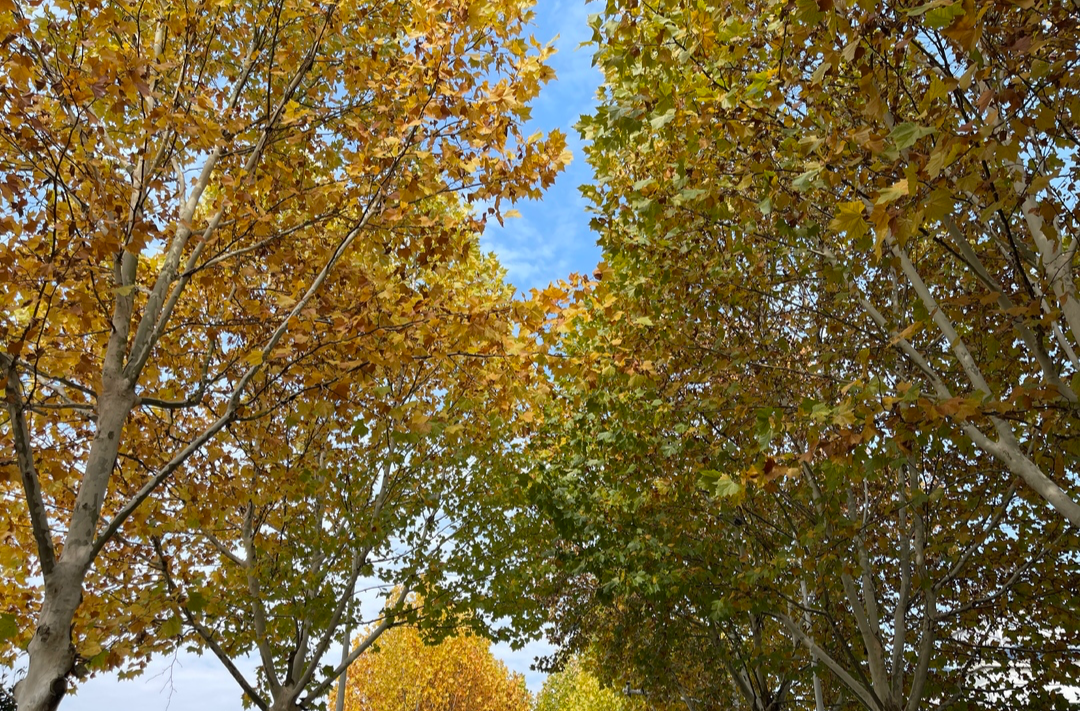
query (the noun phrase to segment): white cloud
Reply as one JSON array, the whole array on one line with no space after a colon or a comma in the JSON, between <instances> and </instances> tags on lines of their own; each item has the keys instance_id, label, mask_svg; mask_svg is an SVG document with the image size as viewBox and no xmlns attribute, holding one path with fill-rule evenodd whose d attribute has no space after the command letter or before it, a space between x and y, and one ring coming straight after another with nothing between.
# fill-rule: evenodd
<instances>
[{"instance_id":1,"label":"white cloud","mask_svg":"<svg viewBox=\"0 0 1080 711\"><path fill-rule=\"evenodd\" d=\"M526 131L561 129L566 135L574 160L540 201L515 204L523 218L508 220L503 228L494 222L488 225L482 240L484 248L495 252L508 272L509 280L522 291L542 287L573 272L591 273L600 256L594 236L589 229L589 216L585 210L587 204L578 191L578 186L591 180L592 174L583 154L583 143L574 127L582 114L591 112L595 105L595 90L602 80L600 72L591 65L591 50L578 46L592 35L586 21L589 11L583 0L544 0L536 6L537 26L533 32L540 41L548 41L557 34L556 46L559 51L550 60L558 79L547 85L534 105L533 117Z\"/></svg>"}]
</instances>

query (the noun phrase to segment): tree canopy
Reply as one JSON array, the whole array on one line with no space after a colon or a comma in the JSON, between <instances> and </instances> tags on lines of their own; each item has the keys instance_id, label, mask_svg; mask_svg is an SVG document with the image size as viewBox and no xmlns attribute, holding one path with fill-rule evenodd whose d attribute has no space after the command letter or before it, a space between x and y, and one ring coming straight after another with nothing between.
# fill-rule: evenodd
<instances>
[{"instance_id":1,"label":"tree canopy","mask_svg":"<svg viewBox=\"0 0 1080 711\"><path fill-rule=\"evenodd\" d=\"M595 676L589 673L579 658L574 658L563 669L548 676L536 700L535 711L628 711L635 708L641 708L642 704L633 702L632 697L618 690L603 687Z\"/></svg>"},{"instance_id":2,"label":"tree canopy","mask_svg":"<svg viewBox=\"0 0 1080 711\"><path fill-rule=\"evenodd\" d=\"M1071 4L1042 0L599 0L590 45L604 78L595 109L578 123L595 179L582 187L604 258L591 277L574 275L520 300L478 235L520 198L538 198L570 158L562 133L526 135L529 105L552 76L549 47L528 36L528 0L142 2L0 0L0 353L5 403L0 442L0 663L25 648L30 666L14 691L21 710L55 709L72 677L112 670L135 675L152 654L182 645L217 657L255 707L287 711L323 704L336 683L350 708L526 708L528 693L464 627L487 636L524 636L545 627L558 648L539 708L637 709L621 688L653 707L901 711L1065 707L1080 674L1080 439L1080 310L1075 275L1080 223L1080 14ZM361 604L360 585L383 589L378 611ZM252 677L234 663L248 654L260 660Z\"/></svg>"},{"instance_id":3,"label":"tree canopy","mask_svg":"<svg viewBox=\"0 0 1080 711\"><path fill-rule=\"evenodd\" d=\"M102 669L134 664L171 642L177 623L158 624L169 586L162 561L134 565L130 545L169 547L160 530L166 517L195 527L188 535L229 530L223 545L232 554L247 517L256 532L274 505L254 487L247 505L235 498L242 482L288 470L321 470L296 447L307 437L343 442L317 421L291 434L292 418L348 416L370 407L379 421L367 443L436 427L433 394L447 390L464 403L469 382L490 390L498 376L458 365L470 359L494 359L520 308L501 303L495 270L476 256L475 235L489 215L501 220L507 202L538 194L568 159L562 134L522 136L528 103L554 74L543 62L552 51L524 34L530 16L525 2L262 2L28 2L0 3L2 50L0 190L0 364L4 369L5 409L2 513L5 613L18 617L18 634L5 636L4 657L25 644L30 667L16 689L21 709L51 709L86 659ZM193 562L202 554L183 549L165 560ZM428 373L409 373L408 363L427 361ZM400 392L412 379L423 384L423 393ZM467 425L450 418L443 435ZM328 495L313 484L300 497ZM284 481L276 494L300 491ZM466 208L482 200L485 213Z\"/></svg>"},{"instance_id":4,"label":"tree canopy","mask_svg":"<svg viewBox=\"0 0 1080 711\"><path fill-rule=\"evenodd\" d=\"M592 279L568 282L550 326L555 392L533 445L532 491L556 542L536 585L551 602L560 639L572 648L598 647L602 675L638 683L670 699L699 699L702 707L917 709L930 702L974 708L1063 704L1058 689L1076 679L1077 471L1073 443L1077 333L1071 326L1075 238L1075 127L1066 107L1076 102L1077 17L1069 7L1037 2L710 2L611 0L593 20L595 58L606 78L595 113L579 123L597 179L586 187L605 260Z\"/></svg>"},{"instance_id":5,"label":"tree canopy","mask_svg":"<svg viewBox=\"0 0 1080 711\"><path fill-rule=\"evenodd\" d=\"M382 711L386 709L404 709L424 711L461 711L468 708L483 711L529 711L533 705L522 675L509 672L503 663L492 657L488 640L458 630L436 643L426 640L417 628L403 625L383 635L372 653L361 656L357 664L352 666L346 688L344 708L348 711Z\"/></svg>"}]
</instances>

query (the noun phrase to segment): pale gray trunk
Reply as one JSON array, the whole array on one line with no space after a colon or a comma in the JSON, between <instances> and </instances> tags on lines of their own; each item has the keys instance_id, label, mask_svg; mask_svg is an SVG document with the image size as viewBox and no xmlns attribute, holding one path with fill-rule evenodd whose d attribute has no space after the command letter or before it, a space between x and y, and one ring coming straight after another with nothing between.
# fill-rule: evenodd
<instances>
[{"instance_id":1,"label":"pale gray trunk","mask_svg":"<svg viewBox=\"0 0 1080 711\"><path fill-rule=\"evenodd\" d=\"M298 694L296 689L290 685L281 687L278 694L276 694L270 707L270 711L300 711L300 707L296 703Z\"/></svg>"},{"instance_id":2,"label":"pale gray trunk","mask_svg":"<svg viewBox=\"0 0 1080 711\"><path fill-rule=\"evenodd\" d=\"M74 613L81 601L81 580L84 573L61 561L46 581L46 597L39 616L35 633L28 647L30 663L26 676L15 685L14 694L20 711L54 711L62 700L67 688L67 678L73 668L75 655L71 632Z\"/></svg>"},{"instance_id":3,"label":"pale gray trunk","mask_svg":"<svg viewBox=\"0 0 1080 711\"><path fill-rule=\"evenodd\" d=\"M69 529L61 555L53 570L45 576L45 590L44 601L36 623L35 633L27 649L29 660L27 674L15 687L15 697L20 711L53 711L61 702L74 666L75 651L72 639L72 626L75 613L82 600L82 586L95 554L96 531L109 479L117 456L123 425L134 403L134 396L124 381L107 379L99 402L97 432L90 451L82 484L77 495Z\"/></svg>"},{"instance_id":4,"label":"pale gray trunk","mask_svg":"<svg viewBox=\"0 0 1080 711\"><path fill-rule=\"evenodd\" d=\"M348 678L348 660L350 651L351 637L350 621L346 620L342 637L342 652L341 659L342 671L338 681L338 685L337 689L335 711L344 711L345 704L346 690Z\"/></svg>"}]
</instances>

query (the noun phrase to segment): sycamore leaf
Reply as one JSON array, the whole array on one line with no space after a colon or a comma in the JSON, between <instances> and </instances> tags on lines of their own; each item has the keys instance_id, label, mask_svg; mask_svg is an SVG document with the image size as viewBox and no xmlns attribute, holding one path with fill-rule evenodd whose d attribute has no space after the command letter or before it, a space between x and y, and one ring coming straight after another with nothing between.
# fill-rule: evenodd
<instances>
[{"instance_id":1,"label":"sycamore leaf","mask_svg":"<svg viewBox=\"0 0 1080 711\"><path fill-rule=\"evenodd\" d=\"M206 597L202 593L197 590L193 590L188 595L186 606L191 612L198 614L205 608L208 601Z\"/></svg>"},{"instance_id":2,"label":"sycamore leaf","mask_svg":"<svg viewBox=\"0 0 1080 711\"><path fill-rule=\"evenodd\" d=\"M0 641L5 641L14 638L18 633L19 629L15 615L8 613L0 613Z\"/></svg>"},{"instance_id":3,"label":"sycamore leaf","mask_svg":"<svg viewBox=\"0 0 1080 711\"><path fill-rule=\"evenodd\" d=\"M818 177L825 167L817 163L810 163L808 169L794 179L792 185L797 191L804 192L813 187Z\"/></svg>"},{"instance_id":4,"label":"sycamore leaf","mask_svg":"<svg viewBox=\"0 0 1080 711\"><path fill-rule=\"evenodd\" d=\"M182 624L181 620L178 616L174 615L161 625L159 632L164 638L171 638L179 635L182 629Z\"/></svg>"},{"instance_id":5,"label":"sycamore leaf","mask_svg":"<svg viewBox=\"0 0 1080 711\"><path fill-rule=\"evenodd\" d=\"M909 194L908 180L906 178L899 181L893 185L879 192L876 204L881 205L887 204L895 201Z\"/></svg>"},{"instance_id":6,"label":"sycamore leaf","mask_svg":"<svg viewBox=\"0 0 1080 711\"><path fill-rule=\"evenodd\" d=\"M718 498L729 498L738 496L744 491L744 487L726 474L713 470L702 470L700 473L699 486L708 491Z\"/></svg>"},{"instance_id":7,"label":"sycamore leaf","mask_svg":"<svg viewBox=\"0 0 1080 711\"><path fill-rule=\"evenodd\" d=\"M933 128L921 126L913 123L907 122L896 125L890 133L890 137L893 141L897 149L902 150L911 147L921 138L932 134L937 131Z\"/></svg>"},{"instance_id":8,"label":"sycamore leaf","mask_svg":"<svg viewBox=\"0 0 1080 711\"><path fill-rule=\"evenodd\" d=\"M864 205L861 201L856 201L840 204L837 212L829 226L832 230L845 233L853 242L868 234L870 226L863 217Z\"/></svg>"},{"instance_id":9,"label":"sycamore leaf","mask_svg":"<svg viewBox=\"0 0 1080 711\"><path fill-rule=\"evenodd\" d=\"M932 192L923 204L924 213L925 219L932 222L940 219L951 212L954 206L955 202L951 192L943 188L938 188Z\"/></svg>"},{"instance_id":10,"label":"sycamore leaf","mask_svg":"<svg viewBox=\"0 0 1080 711\"><path fill-rule=\"evenodd\" d=\"M673 108L649 120L651 125L655 129L660 129L675 119L676 112Z\"/></svg>"},{"instance_id":11,"label":"sycamore leaf","mask_svg":"<svg viewBox=\"0 0 1080 711\"><path fill-rule=\"evenodd\" d=\"M929 10L925 13L924 24L929 27L935 29L942 29L951 25L955 19L965 14L962 0L952 3L953 4L937 7Z\"/></svg>"}]
</instances>

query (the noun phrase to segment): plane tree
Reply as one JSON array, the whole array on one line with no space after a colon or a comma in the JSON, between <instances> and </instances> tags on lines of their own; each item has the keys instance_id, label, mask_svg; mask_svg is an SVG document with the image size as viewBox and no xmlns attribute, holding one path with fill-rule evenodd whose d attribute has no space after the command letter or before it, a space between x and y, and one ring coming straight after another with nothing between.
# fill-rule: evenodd
<instances>
[{"instance_id":1,"label":"plane tree","mask_svg":"<svg viewBox=\"0 0 1080 711\"><path fill-rule=\"evenodd\" d=\"M147 623L125 625L125 617L152 618L154 602L148 598L133 606L127 592L150 590L157 573L129 564L126 528L166 484L184 485L193 457L226 454L229 429L277 411L270 392L293 399L297 390L272 385L304 369L308 384L333 402L341 368L320 372L322 338L362 338L364 324L314 312L327 285L356 250L400 260L396 271L369 272L370 282L344 281L376 295L395 289L412 267L452 256L465 242L445 239L456 223L476 232L486 215L501 216L507 201L538 194L568 159L560 133L528 138L519 133L530 101L553 74L543 61L551 51L523 34L529 14L523 2L399 2L319 3L256 0L241 3L7 2L0 5L0 112L3 135L0 162L0 361L4 374L3 459L4 605L19 624L4 641L5 656L25 644L30 666L15 690L21 709L54 709L83 658L96 656L102 635L129 636L129 643L109 645L108 666L134 664L169 641ZM424 204L454 192L467 203L484 200L485 214L429 211Z\"/></svg>"}]
</instances>

